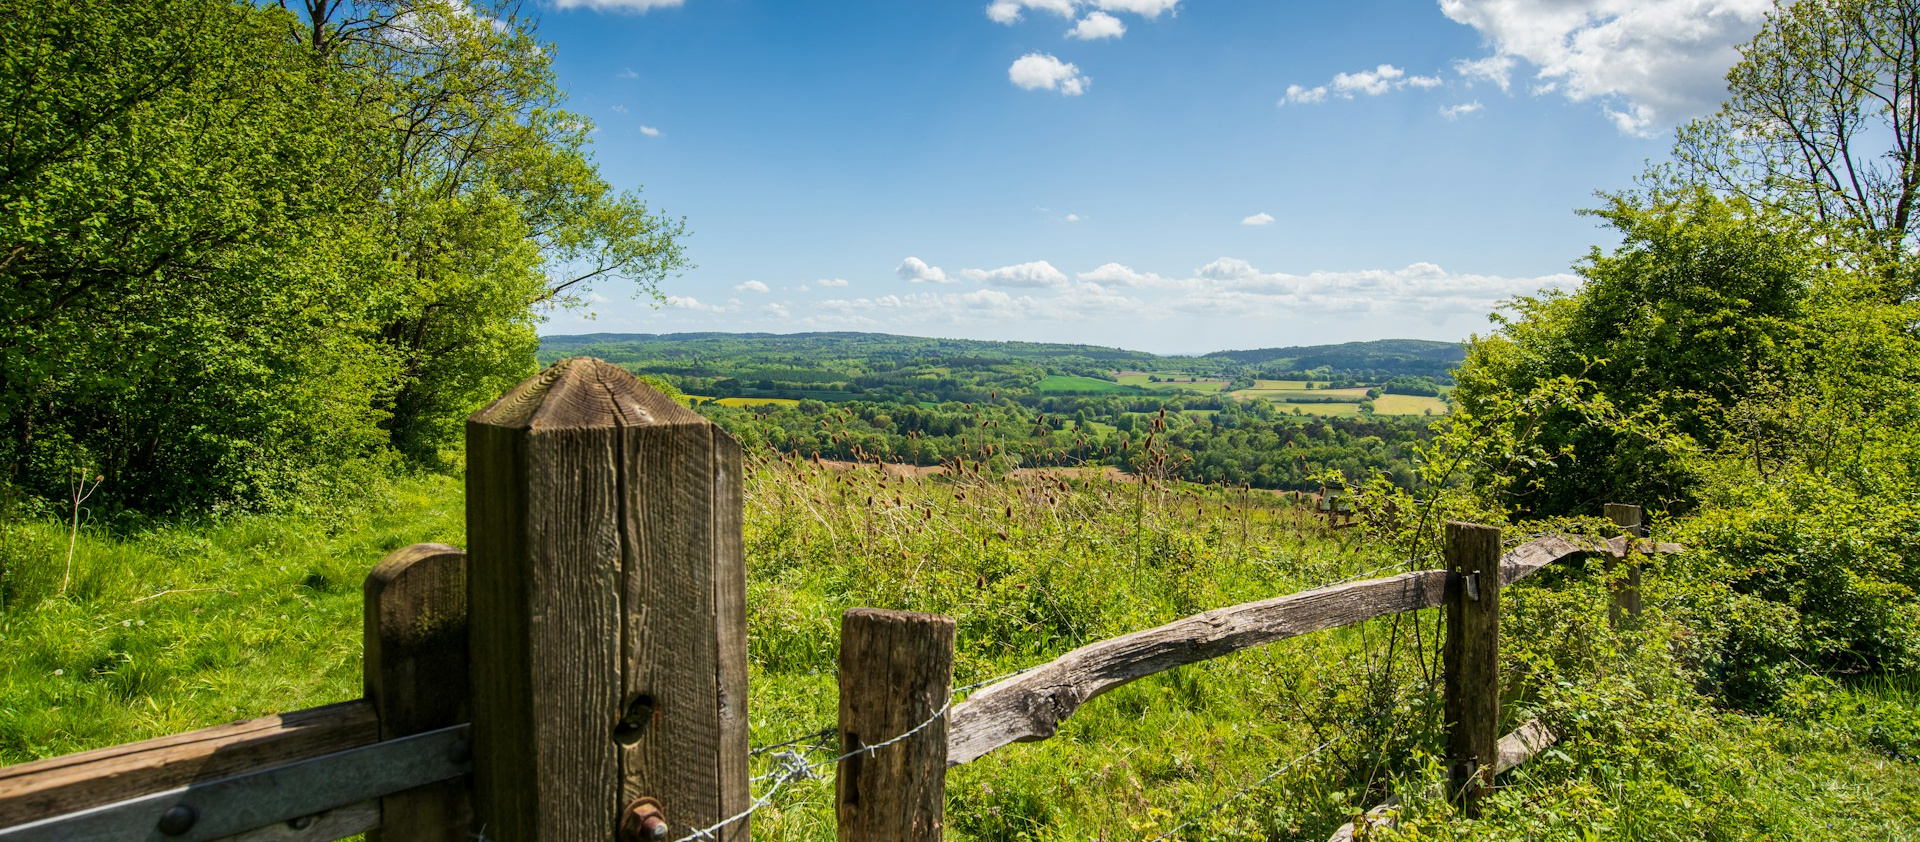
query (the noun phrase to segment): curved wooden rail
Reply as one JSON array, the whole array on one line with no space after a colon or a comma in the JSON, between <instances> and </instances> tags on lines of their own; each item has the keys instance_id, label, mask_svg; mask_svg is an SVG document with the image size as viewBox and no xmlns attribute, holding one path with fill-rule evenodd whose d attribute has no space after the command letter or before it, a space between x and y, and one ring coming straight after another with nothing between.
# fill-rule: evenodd
<instances>
[{"instance_id":1,"label":"curved wooden rail","mask_svg":"<svg viewBox=\"0 0 1920 842\"><path fill-rule=\"evenodd\" d=\"M948 765L965 763L1013 742L1046 739L1083 704L1098 695L1145 676L1311 632L1335 628L1405 611L1442 605L1448 578L1446 570L1429 570L1352 582L1204 612L1154 628L1085 645L1033 670L986 687L951 709L948 736ZM1502 556L1501 581L1508 585L1566 557L1581 555L1624 556L1629 548L1626 537L1611 540L1547 537L1521 545ZM1642 552L1675 552L1679 545L1640 541L1632 548Z\"/></svg>"}]
</instances>

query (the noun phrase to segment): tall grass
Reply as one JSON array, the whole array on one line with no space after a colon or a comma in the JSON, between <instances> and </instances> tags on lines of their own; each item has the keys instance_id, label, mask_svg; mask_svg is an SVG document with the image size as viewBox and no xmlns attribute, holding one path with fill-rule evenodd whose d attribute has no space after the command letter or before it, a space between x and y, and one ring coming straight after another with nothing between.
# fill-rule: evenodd
<instances>
[{"instance_id":1,"label":"tall grass","mask_svg":"<svg viewBox=\"0 0 1920 842\"><path fill-rule=\"evenodd\" d=\"M1439 712L1432 686L1433 611L1312 635L1138 680L1083 706L1050 741L1009 746L949 774L949 837L988 840L1149 839L1179 827L1178 839L1318 839L1395 791L1410 798L1401 838L1824 838L1841 817L1891 839L1919 814L1920 771L1906 751L1919 732L1914 681L1898 678L1859 688L1812 681L1800 698L1802 717L1757 717L1713 711L1689 684L1684 630L1661 613L1663 578L1650 572L1647 622L1628 636L1607 628L1605 579L1566 570L1515 587L1506 626L1510 718L1545 716L1568 737L1506 781L1480 822L1462 822L1422 788L1438 774ZM838 616L846 607L869 606L944 612L958 621L955 685L962 686L1044 662L1077 646L1213 608L1310 588L1402 562L1392 549L1334 529L1274 494L1060 475L1001 477L968 463L943 476L912 476L877 465L824 465L765 455L752 458L745 478L752 744L770 745L835 723ZM360 581L386 551L421 540L461 544L462 504L456 480L420 477L369 490L364 503L329 516L242 516L114 533L82 527L69 592L58 593L67 525L51 518L0 526L0 761L14 762L355 697L359 692ZM831 780L790 782L753 820L757 839L832 839ZM793 747L814 761L833 757L830 743ZM777 769L772 752L756 757L756 775Z\"/></svg>"}]
</instances>

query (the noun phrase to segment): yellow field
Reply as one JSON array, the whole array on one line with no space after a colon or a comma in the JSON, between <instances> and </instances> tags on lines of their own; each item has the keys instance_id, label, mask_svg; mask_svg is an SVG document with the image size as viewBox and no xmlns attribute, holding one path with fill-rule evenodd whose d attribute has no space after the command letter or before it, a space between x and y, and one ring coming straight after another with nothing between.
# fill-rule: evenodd
<instances>
[{"instance_id":1,"label":"yellow field","mask_svg":"<svg viewBox=\"0 0 1920 842\"><path fill-rule=\"evenodd\" d=\"M1448 413L1448 406L1437 397L1398 395L1387 394L1375 400L1376 414L1417 415L1429 412L1434 415L1440 415Z\"/></svg>"},{"instance_id":2,"label":"yellow field","mask_svg":"<svg viewBox=\"0 0 1920 842\"><path fill-rule=\"evenodd\" d=\"M780 406L789 406L799 404L797 399L729 397L719 399L713 402L723 406L736 407L747 407L773 405Z\"/></svg>"}]
</instances>

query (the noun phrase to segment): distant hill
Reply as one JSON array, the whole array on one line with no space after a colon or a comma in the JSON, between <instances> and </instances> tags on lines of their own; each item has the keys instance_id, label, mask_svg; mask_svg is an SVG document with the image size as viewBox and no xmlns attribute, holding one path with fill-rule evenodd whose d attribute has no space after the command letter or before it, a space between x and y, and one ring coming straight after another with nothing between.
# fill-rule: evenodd
<instances>
[{"instance_id":1,"label":"distant hill","mask_svg":"<svg viewBox=\"0 0 1920 842\"><path fill-rule=\"evenodd\" d=\"M1464 360L1465 349L1462 343L1403 339L1388 339L1327 345L1220 351L1206 354L1206 358L1239 363L1269 371L1305 371L1321 368L1337 373L1418 375L1443 378Z\"/></svg>"},{"instance_id":2,"label":"distant hill","mask_svg":"<svg viewBox=\"0 0 1920 842\"><path fill-rule=\"evenodd\" d=\"M541 361L585 353L617 363L624 361L598 352L611 352L619 356L694 360L751 353L770 363L805 364L828 360L854 358L871 361L917 362L931 357L971 358L1051 364L1065 368L1124 368L1153 363L1162 358L1150 353L1089 345L930 338L859 332L818 332L789 334L700 332L664 334L590 334L541 337Z\"/></svg>"},{"instance_id":3,"label":"distant hill","mask_svg":"<svg viewBox=\"0 0 1920 842\"><path fill-rule=\"evenodd\" d=\"M1427 376L1448 383L1450 369L1463 358L1459 344L1413 340L1389 340L1332 345L1221 352L1200 356L1168 356L1095 345L932 338L857 332L821 332L788 334L701 332L662 334L596 334L544 336L538 353L543 364L568 356L593 356L635 371L664 376L694 394L839 400L876 390L882 393L913 393L921 399L962 399L1006 393L1073 391L1062 386L1086 378L1114 384L1116 372L1148 372L1250 384L1255 377L1290 378L1296 371L1311 379L1377 382L1404 375ZM1140 385L1103 385L1100 392L1140 392Z\"/></svg>"}]
</instances>

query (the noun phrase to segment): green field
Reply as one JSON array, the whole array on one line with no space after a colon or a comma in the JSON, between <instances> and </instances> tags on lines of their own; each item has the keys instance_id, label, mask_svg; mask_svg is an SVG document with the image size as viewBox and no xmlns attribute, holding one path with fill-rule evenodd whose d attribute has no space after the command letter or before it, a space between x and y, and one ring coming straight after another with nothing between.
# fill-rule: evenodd
<instances>
[{"instance_id":1,"label":"green field","mask_svg":"<svg viewBox=\"0 0 1920 842\"><path fill-rule=\"evenodd\" d=\"M1115 377L1120 384L1155 391L1169 391L1184 390L1205 393L1215 393L1224 390L1229 384L1228 380L1213 378L1201 378L1179 372L1115 372ZM1157 382L1152 379L1159 378Z\"/></svg>"},{"instance_id":2,"label":"green field","mask_svg":"<svg viewBox=\"0 0 1920 842\"><path fill-rule=\"evenodd\" d=\"M800 400L783 398L763 398L729 397L713 401L718 405L736 407L773 406L789 406L798 404Z\"/></svg>"},{"instance_id":3,"label":"green field","mask_svg":"<svg viewBox=\"0 0 1920 842\"><path fill-rule=\"evenodd\" d=\"M1032 388L1038 393L1084 393L1107 394L1138 394L1140 389L1110 381L1074 375L1048 375L1035 383Z\"/></svg>"}]
</instances>

